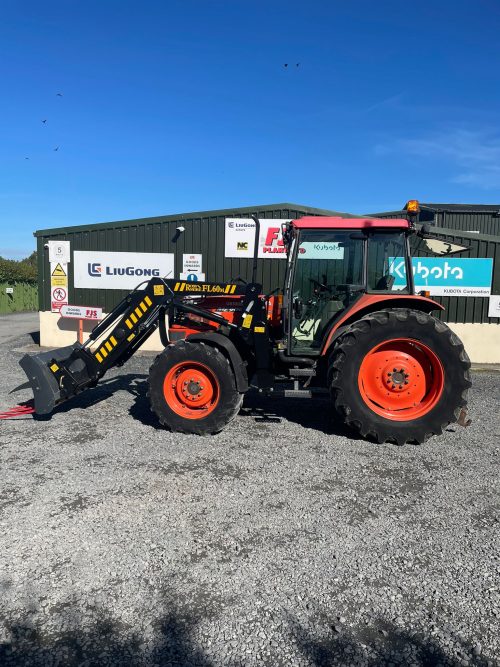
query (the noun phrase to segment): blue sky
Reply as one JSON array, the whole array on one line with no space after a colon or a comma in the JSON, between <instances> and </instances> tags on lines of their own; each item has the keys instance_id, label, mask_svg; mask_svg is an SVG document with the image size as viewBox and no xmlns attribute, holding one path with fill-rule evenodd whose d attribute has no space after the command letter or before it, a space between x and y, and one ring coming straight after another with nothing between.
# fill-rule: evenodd
<instances>
[{"instance_id":1,"label":"blue sky","mask_svg":"<svg viewBox=\"0 0 500 667\"><path fill-rule=\"evenodd\" d=\"M172 0L2 1L0 31L0 255L19 258L34 250L34 229L282 201L360 213L397 208L410 198L439 202L500 203L500 3L496 0L422 0L414 3L392 0L308 0Z\"/></svg>"}]
</instances>

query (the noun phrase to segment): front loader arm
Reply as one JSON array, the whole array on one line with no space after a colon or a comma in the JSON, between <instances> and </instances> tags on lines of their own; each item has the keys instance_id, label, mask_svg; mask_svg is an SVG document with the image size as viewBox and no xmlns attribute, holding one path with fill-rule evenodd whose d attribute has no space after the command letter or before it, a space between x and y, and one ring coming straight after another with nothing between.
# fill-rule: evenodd
<instances>
[{"instance_id":1,"label":"front loader arm","mask_svg":"<svg viewBox=\"0 0 500 667\"><path fill-rule=\"evenodd\" d=\"M153 277L142 290L136 289L126 296L93 330L84 344L75 343L70 346L32 356L26 354L19 362L26 374L34 394L36 414L49 414L59 404L89 387L94 386L107 371L126 362L159 326L163 343L167 345L165 326L165 313L178 311L197 315L221 325L238 328L219 315L191 304L181 297L195 294L239 295L245 293L245 287L237 284L219 283L189 283Z\"/></svg>"}]
</instances>

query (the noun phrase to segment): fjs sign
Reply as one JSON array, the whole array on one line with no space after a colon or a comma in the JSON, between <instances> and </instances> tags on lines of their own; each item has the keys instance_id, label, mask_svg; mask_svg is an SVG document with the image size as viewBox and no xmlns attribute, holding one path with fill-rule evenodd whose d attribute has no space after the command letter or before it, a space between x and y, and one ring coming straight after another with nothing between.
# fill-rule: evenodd
<instances>
[{"instance_id":1,"label":"fjs sign","mask_svg":"<svg viewBox=\"0 0 500 667\"><path fill-rule=\"evenodd\" d=\"M74 251L74 288L111 289L133 289L140 283L148 280L152 277L161 277L174 278L174 253L140 253L85 251Z\"/></svg>"},{"instance_id":2,"label":"fjs sign","mask_svg":"<svg viewBox=\"0 0 500 667\"><path fill-rule=\"evenodd\" d=\"M236 218L226 218L225 225L225 257L252 258L254 253L255 233L255 224L252 219ZM258 258L286 258L286 252L282 237L282 225L290 220L276 219L259 219L260 223L259 249Z\"/></svg>"},{"instance_id":3,"label":"fjs sign","mask_svg":"<svg viewBox=\"0 0 500 667\"><path fill-rule=\"evenodd\" d=\"M420 258L413 258L412 265L416 291L427 290L434 296L446 296L485 297L491 294L493 259L489 258L467 258L424 257ZM401 256L396 258L389 258L390 265L389 272L396 278L392 289L396 290L406 286L405 262Z\"/></svg>"}]
</instances>

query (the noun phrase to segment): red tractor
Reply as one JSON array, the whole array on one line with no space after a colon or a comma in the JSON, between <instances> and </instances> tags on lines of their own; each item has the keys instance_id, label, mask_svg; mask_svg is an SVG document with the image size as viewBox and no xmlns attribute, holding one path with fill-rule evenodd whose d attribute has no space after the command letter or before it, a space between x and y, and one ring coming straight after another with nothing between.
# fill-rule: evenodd
<instances>
[{"instance_id":1,"label":"red tractor","mask_svg":"<svg viewBox=\"0 0 500 667\"><path fill-rule=\"evenodd\" d=\"M461 342L445 324L430 314L443 306L414 291L409 245L412 235L426 236L425 230L416 231L410 215L418 210L416 203L408 207L409 219L306 217L289 222L283 229L283 240L287 253L287 271L282 293L265 295L256 280L259 221L255 218L256 233L253 275L250 282L200 283L153 278L129 294L93 331L87 342L20 359L35 395L35 412L48 415L59 403L96 384L108 369L124 363L158 327L164 348L150 368L148 397L161 423L172 431L201 434L217 433L237 415L245 393L252 387L269 396L305 397L329 392L333 416L366 438L382 441L421 443L453 422L465 423L470 362Z\"/></svg>"}]
</instances>

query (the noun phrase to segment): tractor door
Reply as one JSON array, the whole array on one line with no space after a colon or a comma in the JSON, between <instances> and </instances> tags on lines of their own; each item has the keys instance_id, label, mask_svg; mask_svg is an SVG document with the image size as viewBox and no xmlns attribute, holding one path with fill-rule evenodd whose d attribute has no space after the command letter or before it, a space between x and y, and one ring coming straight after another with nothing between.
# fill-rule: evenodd
<instances>
[{"instance_id":1,"label":"tractor door","mask_svg":"<svg viewBox=\"0 0 500 667\"><path fill-rule=\"evenodd\" d=\"M351 231L321 230L301 230L298 238L295 243L287 282L288 290L288 320L287 324L288 344L288 355L314 355L319 353L325 330L336 319L360 297L365 290L364 267L364 252L366 237L362 234Z\"/></svg>"}]
</instances>

